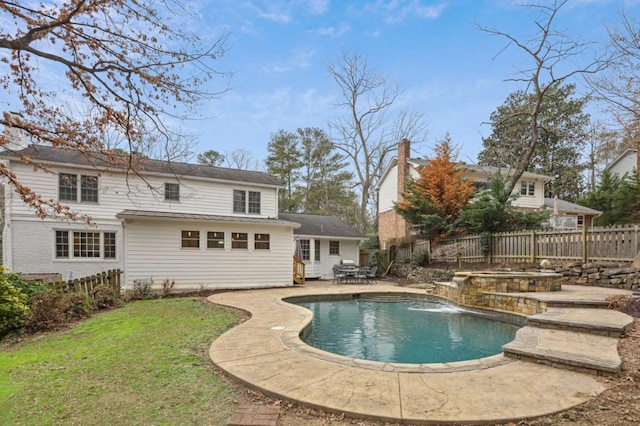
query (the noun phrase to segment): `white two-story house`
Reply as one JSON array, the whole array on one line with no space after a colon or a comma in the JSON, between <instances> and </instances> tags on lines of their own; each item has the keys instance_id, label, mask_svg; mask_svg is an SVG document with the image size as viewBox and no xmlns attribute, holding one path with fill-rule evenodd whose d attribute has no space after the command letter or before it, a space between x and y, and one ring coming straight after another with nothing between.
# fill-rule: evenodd
<instances>
[{"instance_id":1,"label":"white two-story house","mask_svg":"<svg viewBox=\"0 0 640 426\"><path fill-rule=\"evenodd\" d=\"M9 187L5 188L5 220L3 234L3 264L11 270L24 273L61 273L64 279L77 278L116 268L123 270L125 286L131 286L134 280L152 278L157 286L166 279L175 280L177 289L218 288L242 288L292 285L293 232L301 224L278 218L278 192L281 185L266 173L144 159L140 175L127 174L123 170L95 167L78 151L42 146L30 146L21 150L1 153L0 158L21 183L31 188L45 199L52 199L92 218L92 223L39 218ZM45 164L50 172L34 171L34 164Z\"/></svg>"},{"instance_id":2,"label":"white two-story house","mask_svg":"<svg viewBox=\"0 0 640 426\"><path fill-rule=\"evenodd\" d=\"M427 164L428 160L410 157L410 141L403 139L398 146L398 153L386 166L376 187L378 195L378 219L380 248L385 249L393 242L400 240L414 233L411 227L395 210L399 195L406 192L406 181L419 178L419 169ZM549 210L551 214L550 226L557 228L580 228L584 226L591 226L593 218L602 213L596 210L565 201L544 197L545 183L549 181L550 177L525 171L514 189L514 194L518 195L513 204L516 208L523 211L540 211ZM460 163L459 167L465 171L464 178L474 183L477 187L481 187L498 173L506 174L510 172L493 167Z\"/></svg>"}]
</instances>

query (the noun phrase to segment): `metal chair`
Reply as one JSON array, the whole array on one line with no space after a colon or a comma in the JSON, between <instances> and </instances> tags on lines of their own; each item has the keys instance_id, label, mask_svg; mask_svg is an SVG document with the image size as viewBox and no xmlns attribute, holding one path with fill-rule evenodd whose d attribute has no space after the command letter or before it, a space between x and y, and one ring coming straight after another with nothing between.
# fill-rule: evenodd
<instances>
[{"instance_id":1,"label":"metal chair","mask_svg":"<svg viewBox=\"0 0 640 426\"><path fill-rule=\"evenodd\" d=\"M333 268L333 280L332 282L334 285L337 279L339 283L341 283L345 282L346 278L347 277L345 272L341 269L339 265L334 265Z\"/></svg>"}]
</instances>

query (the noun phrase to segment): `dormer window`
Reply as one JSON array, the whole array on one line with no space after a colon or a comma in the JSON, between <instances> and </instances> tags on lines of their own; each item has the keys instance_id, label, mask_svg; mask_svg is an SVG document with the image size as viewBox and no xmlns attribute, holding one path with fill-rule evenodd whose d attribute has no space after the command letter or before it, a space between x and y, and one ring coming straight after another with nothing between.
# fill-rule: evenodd
<instances>
[{"instance_id":1,"label":"dormer window","mask_svg":"<svg viewBox=\"0 0 640 426\"><path fill-rule=\"evenodd\" d=\"M180 188L179 184L175 183L165 183L165 185L164 196L166 201L179 201L180 199Z\"/></svg>"},{"instance_id":2,"label":"dormer window","mask_svg":"<svg viewBox=\"0 0 640 426\"><path fill-rule=\"evenodd\" d=\"M521 181L521 185L520 194L524 196L534 196L535 194L535 182L531 181Z\"/></svg>"}]
</instances>

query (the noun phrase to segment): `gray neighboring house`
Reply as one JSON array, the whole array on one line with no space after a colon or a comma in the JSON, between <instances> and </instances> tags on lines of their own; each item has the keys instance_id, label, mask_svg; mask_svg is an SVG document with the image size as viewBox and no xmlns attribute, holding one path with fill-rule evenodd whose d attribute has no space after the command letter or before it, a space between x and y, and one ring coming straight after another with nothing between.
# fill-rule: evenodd
<instances>
[{"instance_id":1,"label":"gray neighboring house","mask_svg":"<svg viewBox=\"0 0 640 426\"><path fill-rule=\"evenodd\" d=\"M352 260L358 263L360 252L359 246L366 238L360 231L338 218L333 216L292 213L278 213L281 220L299 223L300 227L294 230L294 250L298 257L304 261L306 278L317 278L328 279L333 278L333 266L344 260Z\"/></svg>"}]
</instances>

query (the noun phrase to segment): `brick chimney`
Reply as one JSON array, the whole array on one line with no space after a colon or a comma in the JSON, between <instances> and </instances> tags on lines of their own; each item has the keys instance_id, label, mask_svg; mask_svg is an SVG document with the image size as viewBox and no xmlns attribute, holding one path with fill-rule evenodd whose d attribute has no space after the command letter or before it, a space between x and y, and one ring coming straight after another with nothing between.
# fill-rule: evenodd
<instances>
[{"instance_id":1,"label":"brick chimney","mask_svg":"<svg viewBox=\"0 0 640 426\"><path fill-rule=\"evenodd\" d=\"M398 174L397 182L398 180L398 195L404 193L406 189L406 182L410 176L408 161L410 157L410 141L406 139L402 139L398 146L398 153L397 158L398 164L397 168Z\"/></svg>"},{"instance_id":2,"label":"brick chimney","mask_svg":"<svg viewBox=\"0 0 640 426\"><path fill-rule=\"evenodd\" d=\"M398 144L397 165L397 195L398 201L402 200L402 195L406 190L406 184L410 177L410 166L408 163L410 156L410 141L407 139L402 139ZM403 238L407 236L411 233L410 225L406 221L406 220L396 213L396 237Z\"/></svg>"}]
</instances>

